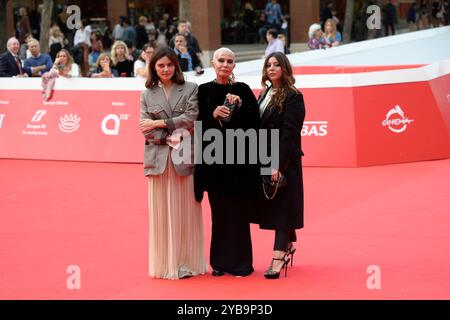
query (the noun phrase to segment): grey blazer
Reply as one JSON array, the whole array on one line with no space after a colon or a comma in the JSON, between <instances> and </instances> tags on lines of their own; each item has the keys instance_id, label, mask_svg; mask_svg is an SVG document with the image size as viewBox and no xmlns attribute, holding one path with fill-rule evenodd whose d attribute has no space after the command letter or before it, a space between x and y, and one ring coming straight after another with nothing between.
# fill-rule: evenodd
<instances>
[{"instance_id":1,"label":"grey blazer","mask_svg":"<svg viewBox=\"0 0 450 320\"><path fill-rule=\"evenodd\" d=\"M162 119L166 119L168 129L155 129L145 134L144 167L144 175L159 175L163 173L166 167L168 155L173 149L166 144L158 144L161 139L164 139L175 130L181 128L188 129L191 133L191 141L193 147L194 139L193 134L194 122L197 118L198 114L198 101L197 97L198 87L196 83L186 82L182 85L173 84L171 91L171 95L168 102L162 87L157 86L151 89L147 89L141 93L140 104L140 118L157 120ZM190 163L174 164L177 173L181 176L186 176L194 173L194 155L192 146L191 151L191 159Z\"/></svg>"}]
</instances>

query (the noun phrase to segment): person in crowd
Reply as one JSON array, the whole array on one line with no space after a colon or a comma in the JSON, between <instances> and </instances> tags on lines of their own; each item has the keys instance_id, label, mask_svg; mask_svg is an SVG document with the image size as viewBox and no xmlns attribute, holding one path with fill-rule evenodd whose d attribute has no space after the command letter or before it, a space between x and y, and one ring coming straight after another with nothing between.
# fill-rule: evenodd
<instances>
[{"instance_id":1,"label":"person in crowd","mask_svg":"<svg viewBox=\"0 0 450 320\"><path fill-rule=\"evenodd\" d=\"M141 53L140 58L135 61L134 66L134 76L146 79L148 78L150 61L153 55L155 49L151 46L149 44L145 44Z\"/></svg>"},{"instance_id":2,"label":"person in crowd","mask_svg":"<svg viewBox=\"0 0 450 320\"><path fill-rule=\"evenodd\" d=\"M201 74L203 70L202 69L198 57L192 48L188 47L186 37L182 34L176 34L175 37L175 46L174 50L177 55L181 68L183 72L189 71L193 71L195 70L197 74Z\"/></svg>"},{"instance_id":3,"label":"person in crowd","mask_svg":"<svg viewBox=\"0 0 450 320\"><path fill-rule=\"evenodd\" d=\"M275 0L271 0L266 4L264 12L267 18L267 21L270 26L270 28L274 29L278 32L280 31L281 25L283 18L283 16L280 4Z\"/></svg>"},{"instance_id":4,"label":"person in crowd","mask_svg":"<svg viewBox=\"0 0 450 320\"><path fill-rule=\"evenodd\" d=\"M255 11L251 3L252 2L246 2L244 6L244 12L243 16L244 28L245 32L249 33L253 33L256 31L255 28Z\"/></svg>"},{"instance_id":5,"label":"person in crowd","mask_svg":"<svg viewBox=\"0 0 450 320\"><path fill-rule=\"evenodd\" d=\"M67 78L80 77L80 69L78 65L74 62L73 58L67 49L63 49L57 53L52 69L57 71L59 77Z\"/></svg>"},{"instance_id":6,"label":"person in crowd","mask_svg":"<svg viewBox=\"0 0 450 320\"><path fill-rule=\"evenodd\" d=\"M33 39L34 39L32 35L33 34L29 34L25 36L25 42L22 44L21 44L19 52L19 58L24 61L25 60L30 57L31 57L31 52L29 51L28 42Z\"/></svg>"},{"instance_id":7,"label":"person in crowd","mask_svg":"<svg viewBox=\"0 0 450 320\"><path fill-rule=\"evenodd\" d=\"M140 16L138 22L138 24L135 29L136 31L136 47L138 50L142 50L143 46L149 42L149 38L147 33L146 26L148 22L148 18L144 16Z\"/></svg>"},{"instance_id":8,"label":"person in crowd","mask_svg":"<svg viewBox=\"0 0 450 320\"><path fill-rule=\"evenodd\" d=\"M65 47L65 40L64 35L57 24L58 23L53 23L52 26L49 31L49 48L50 52L49 53L52 60L53 61L55 60L57 52L58 52Z\"/></svg>"},{"instance_id":9,"label":"person in crowd","mask_svg":"<svg viewBox=\"0 0 450 320\"><path fill-rule=\"evenodd\" d=\"M138 50L132 43L130 40L124 40L126 41L122 41L126 44L128 50L128 54L127 59L133 62L133 63L137 60L138 60L141 54L142 50Z\"/></svg>"},{"instance_id":10,"label":"person in crowd","mask_svg":"<svg viewBox=\"0 0 450 320\"><path fill-rule=\"evenodd\" d=\"M14 37L10 37L7 42L7 51L0 55L0 77L26 77L28 76L25 72L22 66L22 63L18 55L20 46L18 39Z\"/></svg>"},{"instance_id":11,"label":"person in crowd","mask_svg":"<svg viewBox=\"0 0 450 320\"><path fill-rule=\"evenodd\" d=\"M176 55L170 47L160 47L154 53L150 63L149 74L146 84L147 89L141 95L141 103L140 128L145 138L144 173L147 178L148 187L149 219L150 228L149 237L149 275L156 278L173 279L180 279L206 273L207 265L204 254L203 230L201 205L195 201L192 175L194 170L193 153L191 159L185 162L176 161L173 157L179 147L181 138L179 134L180 128L188 135L183 135L183 141L189 141L188 137L193 129L198 112L197 84L185 81ZM192 136L188 148L193 140Z\"/></svg>"},{"instance_id":12,"label":"person in crowd","mask_svg":"<svg viewBox=\"0 0 450 320\"><path fill-rule=\"evenodd\" d=\"M266 42L266 38L267 30L269 29L269 25L267 23L266 16L263 11L259 16L256 26L257 30L258 30L259 42L261 44L265 43Z\"/></svg>"},{"instance_id":13,"label":"person in crowd","mask_svg":"<svg viewBox=\"0 0 450 320\"><path fill-rule=\"evenodd\" d=\"M223 158L208 163L204 160L202 164L197 164L194 176L196 201L202 201L204 191L208 192L208 197L211 208L212 226L210 254L210 263L213 269L212 276L221 276L226 273L236 276L248 276L254 271L250 230L250 222L254 216L256 193L259 185L258 180L259 171L258 165L251 164L247 157L243 164L238 164L236 150L231 153L225 146L231 143L232 136L227 138L225 133L227 129L241 130L258 129L259 117L256 98L248 85L242 82L237 82L232 73L235 66L235 53L227 48L220 48L215 51L212 62L216 77L213 81L200 85L198 94L199 104L199 119L202 125L201 137L207 130L212 129L220 131L223 138L223 144L215 154L221 154ZM200 142L203 156L212 147L206 142ZM233 114L225 104L231 104L235 106ZM245 153L249 155L249 144L245 144ZM225 160L231 158L233 164L225 164Z\"/></svg>"},{"instance_id":14,"label":"person in crowd","mask_svg":"<svg viewBox=\"0 0 450 320\"><path fill-rule=\"evenodd\" d=\"M50 100L53 94L53 89L55 84L56 78L64 78L68 79L80 76L80 71L78 65L74 61L68 50L63 49L57 53L55 61L50 71L42 75L41 79L42 93L44 101Z\"/></svg>"},{"instance_id":15,"label":"person in crowd","mask_svg":"<svg viewBox=\"0 0 450 320\"><path fill-rule=\"evenodd\" d=\"M202 52L199 45L198 41L194 35L188 30L188 25L186 20L179 20L177 28L178 32L178 34L182 34L185 35L187 41L188 47L192 48L196 54L201 54ZM170 39L169 44L169 46L173 49L175 46L175 36L174 36Z\"/></svg>"},{"instance_id":16,"label":"person in crowd","mask_svg":"<svg viewBox=\"0 0 450 320\"><path fill-rule=\"evenodd\" d=\"M271 139L260 141L268 146L269 154L274 155L278 150L278 166L272 164L266 168L270 174L265 174L268 179L269 183L264 183L259 189L257 220L261 229L275 230L275 236L272 261L268 269L263 273L266 279L275 279L279 277L282 268L286 268L285 275L287 275L287 266L289 262L293 263L293 256L296 249L293 244L297 239L295 230L303 227L303 190L302 167L301 131L305 115L305 109L303 96L294 86L295 80L289 60L283 53L274 52L265 59L261 79L262 90L258 100L260 119L260 128L268 131L266 136L271 137L271 131L276 130L279 134L279 139L274 146Z\"/></svg>"},{"instance_id":17,"label":"person in crowd","mask_svg":"<svg viewBox=\"0 0 450 320\"><path fill-rule=\"evenodd\" d=\"M111 59L113 64L113 68L118 72L119 77L132 77L133 71L133 62L128 59L128 49L126 45L123 41L116 41L113 45L111 52Z\"/></svg>"},{"instance_id":18,"label":"person in crowd","mask_svg":"<svg viewBox=\"0 0 450 320\"><path fill-rule=\"evenodd\" d=\"M123 40L124 26L124 22L126 18L125 16L120 16L119 18L119 22L114 26L112 34L112 40L115 41Z\"/></svg>"},{"instance_id":19,"label":"person in crowd","mask_svg":"<svg viewBox=\"0 0 450 320\"><path fill-rule=\"evenodd\" d=\"M430 10L428 4L426 0L422 0L420 4L419 10L418 23L418 29L420 30L429 28L429 18Z\"/></svg>"},{"instance_id":20,"label":"person in crowd","mask_svg":"<svg viewBox=\"0 0 450 320\"><path fill-rule=\"evenodd\" d=\"M285 46L282 41L278 38L278 31L275 29L269 29L266 34L266 37L268 44L266 48L264 57L266 57L270 54L274 52L284 52L285 50Z\"/></svg>"},{"instance_id":21,"label":"person in crowd","mask_svg":"<svg viewBox=\"0 0 450 320\"><path fill-rule=\"evenodd\" d=\"M91 74L90 78L110 78L117 77L119 76L116 69L113 69L111 65L111 60L108 54L104 53L101 53L98 58L96 64L96 68L95 72Z\"/></svg>"},{"instance_id":22,"label":"person in crowd","mask_svg":"<svg viewBox=\"0 0 450 320\"><path fill-rule=\"evenodd\" d=\"M79 48L82 53L82 57L80 65L82 77L86 77L88 75L89 65L89 55L90 49L92 45L90 38L91 38L92 27L87 24L87 19L83 19L78 22L77 28L78 27L74 37L74 46Z\"/></svg>"},{"instance_id":23,"label":"person in crowd","mask_svg":"<svg viewBox=\"0 0 450 320\"><path fill-rule=\"evenodd\" d=\"M385 36L394 35L395 35L395 25L397 22L397 10L396 6L392 3L394 1L393 0L389 0L387 4L383 7L384 15L384 19L383 19L385 30Z\"/></svg>"},{"instance_id":24,"label":"person in crowd","mask_svg":"<svg viewBox=\"0 0 450 320\"><path fill-rule=\"evenodd\" d=\"M309 49L313 50L320 49L324 49L326 48L326 44L320 24L315 23L310 26L308 33L309 38L308 45Z\"/></svg>"},{"instance_id":25,"label":"person in crowd","mask_svg":"<svg viewBox=\"0 0 450 320\"><path fill-rule=\"evenodd\" d=\"M32 56L24 61L24 69L26 73L30 76L35 77L40 77L51 69L53 64L51 57L47 54L41 53L39 41L35 39L33 39L28 42L30 52Z\"/></svg>"},{"instance_id":26,"label":"person in crowd","mask_svg":"<svg viewBox=\"0 0 450 320\"><path fill-rule=\"evenodd\" d=\"M284 48L284 53L286 54L290 54L290 51L287 45L287 41L288 43L286 36L284 34L280 34L276 37L281 41L282 41Z\"/></svg>"},{"instance_id":27,"label":"person in crowd","mask_svg":"<svg viewBox=\"0 0 450 320\"><path fill-rule=\"evenodd\" d=\"M137 35L135 29L130 24L130 22L128 18L127 18L123 21L124 31L122 36L122 40L125 41L130 40L134 48L137 44Z\"/></svg>"},{"instance_id":28,"label":"person in crowd","mask_svg":"<svg viewBox=\"0 0 450 320\"><path fill-rule=\"evenodd\" d=\"M328 19L325 23L325 29L324 36L325 42L328 47L334 47L339 45L342 41L342 36L340 32L337 29L335 21L332 19Z\"/></svg>"},{"instance_id":29,"label":"person in crowd","mask_svg":"<svg viewBox=\"0 0 450 320\"><path fill-rule=\"evenodd\" d=\"M23 7L19 9L19 13L20 19L18 23L19 34L19 38L18 39L21 45L23 42L24 44L25 38L28 34L32 34L32 31L29 18L27 9Z\"/></svg>"},{"instance_id":30,"label":"person in crowd","mask_svg":"<svg viewBox=\"0 0 450 320\"><path fill-rule=\"evenodd\" d=\"M410 31L414 31L416 29L417 17L416 7L416 3L411 3L408 9L407 16L407 22L409 25Z\"/></svg>"}]
</instances>

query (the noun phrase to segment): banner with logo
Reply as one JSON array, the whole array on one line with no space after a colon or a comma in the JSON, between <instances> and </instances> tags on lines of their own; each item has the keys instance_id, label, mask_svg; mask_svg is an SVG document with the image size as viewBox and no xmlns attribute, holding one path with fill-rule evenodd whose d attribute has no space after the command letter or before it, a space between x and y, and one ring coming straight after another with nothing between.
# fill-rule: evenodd
<instances>
[{"instance_id":1,"label":"banner with logo","mask_svg":"<svg viewBox=\"0 0 450 320\"><path fill-rule=\"evenodd\" d=\"M0 109L1 128L0 133L0 157L7 158L42 159L120 162L142 162L144 139L138 128L139 114L139 91L56 91L52 100L48 102L43 102L40 92L35 90L14 90L12 91L2 91Z\"/></svg>"},{"instance_id":2,"label":"banner with logo","mask_svg":"<svg viewBox=\"0 0 450 320\"><path fill-rule=\"evenodd\" d=\"M303 162L305 166L338 166L351 167L450 158L450 73L437 74L428 80L424 71L407 69L391 71L362 74L342 75L329 81L334 75L312 75L296 76L297 82L304 97L306 108L306 118L301 131L304 155ZM86 161L127 162L142 163L144 139L138 128L140 92L144 89L143 82L136 79L58 79L51 102L42 102L39 79L0 79L0 158L44 159ZM259 77L241 77L240 81L248 83L257 95L259 91ZM408 72L403 79L397 72ZM407 82L406 78L423 81ZM443 68L434 68L439 72Z\"/></svg>"}]
</instances>

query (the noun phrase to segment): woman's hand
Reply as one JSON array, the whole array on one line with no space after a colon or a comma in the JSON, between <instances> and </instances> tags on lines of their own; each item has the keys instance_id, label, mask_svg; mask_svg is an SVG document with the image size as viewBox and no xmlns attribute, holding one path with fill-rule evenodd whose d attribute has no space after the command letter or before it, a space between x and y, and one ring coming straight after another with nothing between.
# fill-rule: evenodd
<instances>
[{"instance_id":1,"label":"woman's hand","mask_svg":"<svg viewBox=\"0 0 450 320\"><path fill-rule=\"evenodd\" d=\"M274 169L272 169L272 175L271 180L275 182L278 181L279 177L280 179L281 174L278 170Z\"/></svg>"},{"instance_id":2,"label":"woman's hand","mask_svg":"<svg viewBox=\"0 0 450 320\"><path fill-rule=\"evenodd\" d=\"M223 105L221 106L219 106L214 110L213 115L214 119L217 119L218 117L225 118L230 114L230 112L229 108Z\"/></svg>"},{"instance_id":3,"label":"woman's hand","mask_svg":"<svg viewBox=\"0 0 450 320\"><path fill-rule=\"evenodd\" d=\"M102 66L102 70L107 72L108 73L112 72L110 70L110 66L109 62L105 62L107 63L102 63L101 66Z\"/></svg>"},{"instance_id":4,"label":"woman's hand","mask_svg":"<svg viewBox=\"0 0 450 320\"><path fill-rule=\"evenodd\" d=\"M229 93L229 94L226 95L226 99L227 98L229 103L232 104L236 104L237 106L241 106L242 102L241 98L239 96L235 95L233 95Z\"/></svg>"},{"instance_id":5,"label":"woman's hand","mask_svg":"<svg viewBox=\"0 0 450 320\"><path fill-rule=\"evenodd\" d=\"M148 119L144 119L139 121L139 129L140 129L142 133L147 133L157 128L162 128L164 123L163 120L156 120Z\"/></svg>"}]
</instances>

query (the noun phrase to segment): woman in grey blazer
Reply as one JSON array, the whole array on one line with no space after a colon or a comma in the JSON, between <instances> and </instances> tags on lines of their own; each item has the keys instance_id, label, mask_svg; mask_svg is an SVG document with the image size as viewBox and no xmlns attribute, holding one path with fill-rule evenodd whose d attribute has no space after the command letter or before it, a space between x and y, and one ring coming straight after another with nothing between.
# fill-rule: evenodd
<instances>
[{"instance_id":1,"label":"woman in grey blazer","mask_svg":"<svg viewBox=\"0 0 450 320\"><path fill-rule=\"evenodd\" d=\"M157 278L178 279L205 273L208 269L204 255L203 230L200 204L194 199L193 180L194 162L191 142L193 138L191 134L198 114L197 88L196 84L185 81L175 52L167 47L161 47L155 51L149 66L149 76L146 83L147 90L142 92L140 102L140 129L145 137L144 174L148 177L148 193L150 221L149 254L149 275Z\"/></svg>"}]
</instances>

